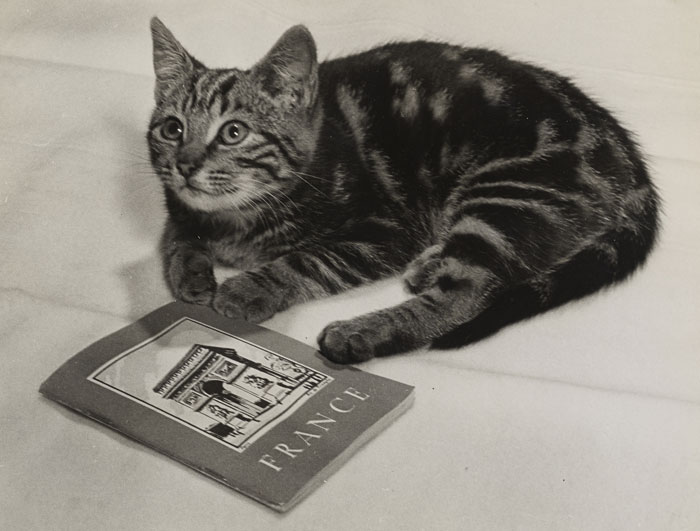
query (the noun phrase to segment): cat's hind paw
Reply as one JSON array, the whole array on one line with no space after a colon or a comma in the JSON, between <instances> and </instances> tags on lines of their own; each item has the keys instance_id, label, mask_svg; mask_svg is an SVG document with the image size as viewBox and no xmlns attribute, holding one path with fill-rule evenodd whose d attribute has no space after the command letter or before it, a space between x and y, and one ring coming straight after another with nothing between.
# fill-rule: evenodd
<instances>
[{"instance_id":1,"label":"cat's hind paw","mask_svg":"<svg viewBox=\"0 0 700 531\"><path fill-rule=\"evenodd\" d=\"M435 273L440 267L442 260L441 254L442 250L442 245L433 245L425 250L408 265L403 275L403 280L406 287L410 293L417 294L421 293L432 287L436 282Z\"/></svg>"}]
</instances>

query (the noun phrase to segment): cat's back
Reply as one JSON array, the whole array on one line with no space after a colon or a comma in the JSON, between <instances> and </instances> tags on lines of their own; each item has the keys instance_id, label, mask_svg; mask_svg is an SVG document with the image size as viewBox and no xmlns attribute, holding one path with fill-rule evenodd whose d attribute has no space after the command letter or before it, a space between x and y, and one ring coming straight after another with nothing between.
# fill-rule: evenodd
<instances>
[{"instance_id":1,"label":"cat's back","mask_svg":"<svg viewBox=\"0 0 700 531\"><path fill-rule=\"evenodd\" d=\"M499 52L482 48L467 48L439 42L412 41L391 43L360 53L328 61L320 65L320 90L329 111L355 122L371 136L393 140L398 146L386 146L390 154L422 153L431 144L425 140L449 137L452 144L457 145L467 138L483 155L482 163L493 157L524 156L535 149L544 129L559 142L574 142L584 120L599 122L604 113L564 78L548 71L509 58Z\"/></svg>"},{"instance_id":2,"label":"cat's back","mask_svg":"<svg viewBox=\"0 0 700 531\"><path fill-rule=\"evenodd\" d=\"M565 147L603 171L614 175L632 172L638 182L648 182L648 175L635 145L627 132L608 111L596 103L567 78L544 68L511 58L499 52L483 48L467 48L445 43L420 41L390 43L359 53L327 61L320 65L320 90L329 114L350 123L355 137L359 134L368 142L373 141L398 165L407 160L405 174L425 163L432 172L442 173L451 168L465 168L465 158L458 155L466 144L471 148L470 160L475 168L495 159L530 156L551 148ZM623 172L615 168L621 163L626 167Z\"/></svg>"},{"instance_id":3,"label":"cat's back","mask_svg":"<svg viewBox=\"0 0 700 531\"><path fill-rule=\"evenodd\" d=\"M543 112L551 113L557 107L578 107L589 100L565 78L545 69L512 59L502 53L484 48L467 48L445 43L418 40L405 42L393 42L359 53L326 61L320 65L321 90L328 96L337 95L338 90L350 89L367 102L377 104L388 103L398 107L397 98L406 98L406 94L414 93L417 105L424 104L432 109L434 119L446 118L449 110L459 111L459 106L484 107L512 111L513 116L537 105L544 105ZM415 114L403 117L419 118Z\"/></svg>"}]
</instances>

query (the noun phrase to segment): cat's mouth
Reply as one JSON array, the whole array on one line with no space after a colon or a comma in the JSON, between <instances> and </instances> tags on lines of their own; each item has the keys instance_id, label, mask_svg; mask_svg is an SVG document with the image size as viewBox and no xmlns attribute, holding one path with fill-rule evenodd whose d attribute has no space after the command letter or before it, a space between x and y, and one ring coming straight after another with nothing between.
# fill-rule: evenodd
<instances>
[{"instance_id":1,"label":"cat's mouth","mask_svg":"<svg viewBox=\"0 0 700 531\"><path fill-rule=\"evenodd\" d=\"M187 180L181 188L191 192L202 193L213 195L211 191L203 187L195 182L189 182Z\"/></svg>"},{"instance_id":2,"label":"cat's mouth","mask_svg":"<svg viewBox=\"0 0 700 531\"><path fill-rule=\"evenodd\" d=\"M203 180L194 175L189 178L184 177L180 174L177 184L178 192L183 193L215 195L219 195Z\"/></svg>"},{"instance_id":3,"label":"cat's mouth","mask_svg":"<svg viewBox=\"0 0 700 531\"><path fill-rule=\"evenodd\" d=\"M238 192L238 187L232 184L229 176L222 176L215 173L200 174L202 173L187 178L181 175L179 192L196 195L198 194L208 196L219 196L223 194L229 194Z\"/></svg>"},{"instance_id":4,"label":"cat's mouth","mask_svg":"<svg viewBox=\"0 0 700 531\"><path fill-rule=\"evenodd\" d=\"M209 189L199 186L195 183L186 183L179 189L179 193L192 196L209 197L216 197L221 195L221 192L214 190Z\"/></svg>"}]
</instances>

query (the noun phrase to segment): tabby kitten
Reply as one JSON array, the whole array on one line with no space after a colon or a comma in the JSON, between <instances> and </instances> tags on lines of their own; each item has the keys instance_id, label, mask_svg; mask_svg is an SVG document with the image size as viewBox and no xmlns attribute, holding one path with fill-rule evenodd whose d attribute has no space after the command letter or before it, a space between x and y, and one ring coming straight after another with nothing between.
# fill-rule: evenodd
<instances>
[{"instance_id":1,"label":"tabby kitten","mask_svg":"<svg viewBox=\"0 0 700 531\"><path fill-rule=\"evenodd\" d=\"M658 198L642 159L626 131L605 111L563 77L490 51L422 41L389 44L351 56L318 63L314 39L304 26L291 27L260 62L249 69L209 69L188 53L157 18L152 19L156 103L148 135L152 164L163 183L169 216L162 242L166 278L176 298L212 307L225 316L259 322L295 304L336 293L404 271L406 286L416 296L396 306L328 325L317 338L321 352L335 362L350 363L429 345L448 348L478 340L506 325L583 296L626 277L642 263L656 239ZM212 269L215 262L246 270L217 285Z\"/></svg>"}]
</instances>

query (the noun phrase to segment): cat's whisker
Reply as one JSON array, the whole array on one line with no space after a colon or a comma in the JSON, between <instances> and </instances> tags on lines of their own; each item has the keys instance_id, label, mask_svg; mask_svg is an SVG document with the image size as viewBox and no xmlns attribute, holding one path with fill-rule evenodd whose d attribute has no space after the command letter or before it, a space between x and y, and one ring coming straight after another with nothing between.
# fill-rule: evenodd
<instances>
[{"instance_id":1,"label":"cat's whisker","mask_svg":"<svg viewBox=\"0 0 700 531\"><path fill-rule=\"evenodd\" d=\"M266 193L276 201L279 205L279 206L285 210L287 210L294 205L294 201L281 189L268 189L267 184L259 180L252 178L247 179L252 183L258 184L260 186L254 192L262 192ZM284 197L287 201L283 201L274 194L278 193Z\"/></svg>"},{"instance_id":2,"label":"cat's whisker","mask_svg":"<svg viewBox=\"0 0 700 531\"><path fill-rule=\"evenodd\" d=\"M260 200L262 202L267 206L266 213L270 214L274 217L275 225L279 225L281 222L278 214L276 210L271 203L267 200L265 192L261 193L255 194L255 198ZM273 226L269 225L268 230Z\"/></svg>"},{"instance_id":3,"label":"cat's whisker","mask_svg":"<svg viewBox=\"0 0 700 531\"><path fill-rule=\"evenodd\" d=\"M235 191L237 198L237 202L241 204L241 206L253 212L253 218L258 220L269 229L269 223L268 216L264 215L266 214L254 200L256 195L255 190L248 189L246 184L241 184ZM272 211L269 213L275 214Z\"/></svg>"},{"instance_id":4,"label":"cat's whisker","mask_svg":"<svg viewBox=\"0 0 700 531\"><path fill-rule=\"evenodd\" d=\"M309 178L316 179L322 182L326 182L327 180L325 178L308 173L299 171L297 170L289 170L298 175L302 175Z\"/></svg>"},{"instance_id":5,"label":"cat's whisker","mask_svg":"<svg viewBox=\"0 0 700 531\"><path fill-rule=\"evenodd\" d=\"M312 184L304 177L301 175L304 175L308 177L314 177L309 174L307 174L291 170L292 175L293 174L303 182L307 184L307 185L315 190L319 193L327 197L327 194L314 185Z\"/></svg>"},{"instance_id":6,"label":"cat's whisker","mask_svg":"<svg viewBox=\"0 0 700 531\"><path fill-rule=\"evenodd\" d=\"M150 157L147 153L140 151L134 151L117 148L115 148L115 152L116 151L123 155L127 156L130 160L134 160L146 164L150 165L151 163Z\"/></svg>"}]
</instances>

